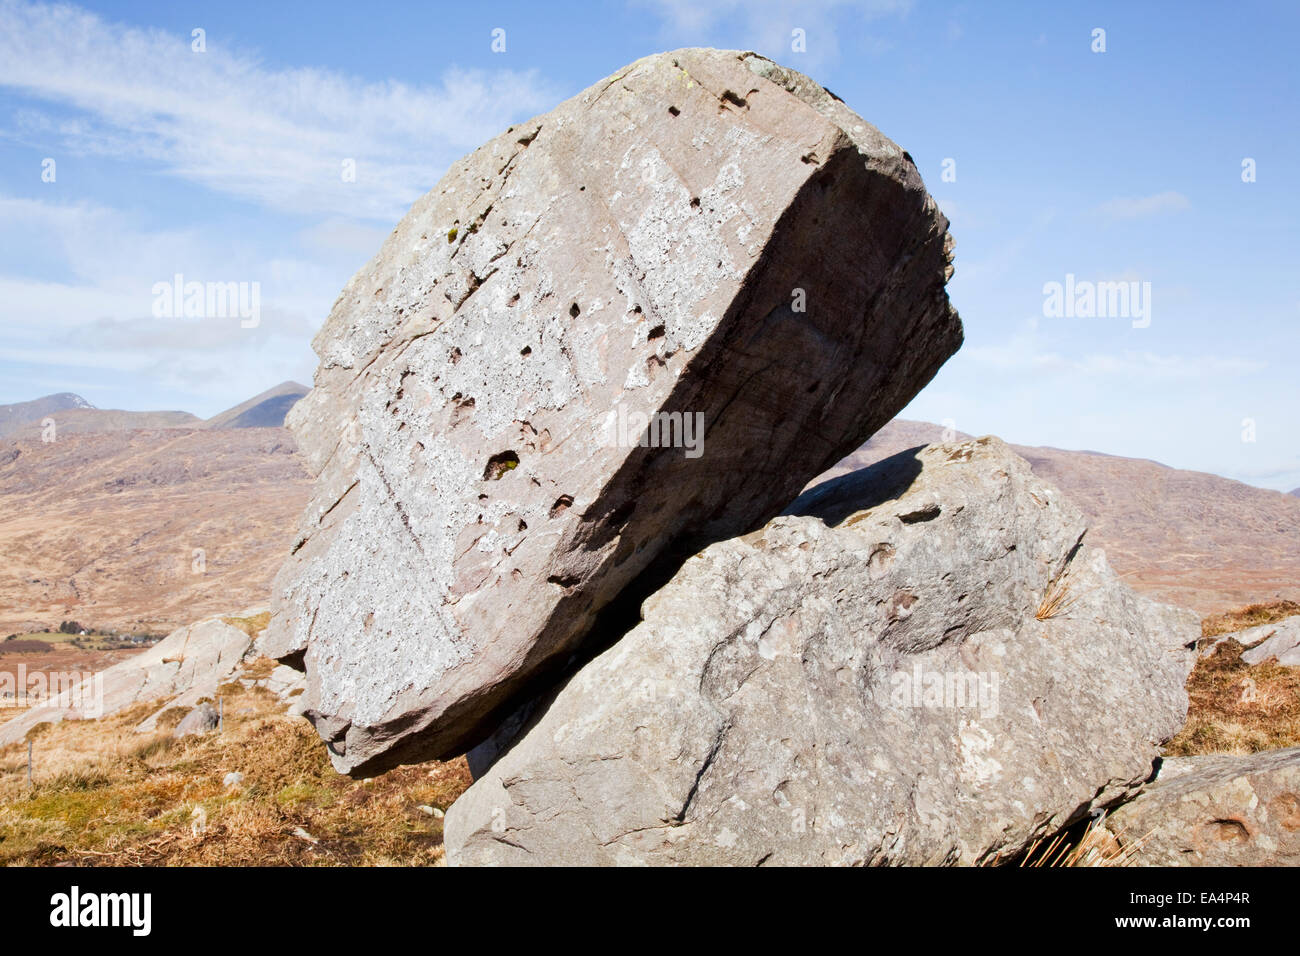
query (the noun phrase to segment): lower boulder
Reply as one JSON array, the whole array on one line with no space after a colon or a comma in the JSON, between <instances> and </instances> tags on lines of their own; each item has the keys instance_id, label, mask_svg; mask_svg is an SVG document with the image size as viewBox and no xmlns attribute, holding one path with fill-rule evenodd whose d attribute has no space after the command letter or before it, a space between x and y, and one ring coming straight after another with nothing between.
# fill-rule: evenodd
<instances>
[{"instance_id":1,"label":"lower boulder","mask_svg":"<svg viewBox=\"0 0 1300 956\"><path fill-rule=\"evenodd\" d=\"M1106 826L1129 851L1126 855L1136 866L1300 866L1300 746L1248 755L1212 755L1165 759L1156 780L1108 818Z\"/></svg>"},{"instance_id":2,"label":"lower boulder","mask_svg":"<svg viewBox=\"0 0 1300 956\"><path fill-rule=\"evenodd\" d=\"M978 864L1014 855L1049 833L1132 794L1148 777L1161 745L1182 727L1188 705L1183 687L1199 632L1197 615L1141 599L1119 580L1100 552L1085 545L1083 516L998 439L917 448L806 492L781 516L746 537L717 543L686 562L671 582L644 603L642 622L540 704L522 732L448 812L445 831L448 860L455 864Z\"/></svg>"}]
</instances>

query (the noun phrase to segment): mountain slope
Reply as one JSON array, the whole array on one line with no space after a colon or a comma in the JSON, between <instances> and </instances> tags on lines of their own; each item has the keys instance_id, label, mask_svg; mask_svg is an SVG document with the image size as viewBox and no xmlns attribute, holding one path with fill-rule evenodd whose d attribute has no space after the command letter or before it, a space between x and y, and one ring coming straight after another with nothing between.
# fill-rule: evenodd
<instances>
[{"instance_id":1,"label":"mountain slope","mask_svg":"<svg viewBox=\"0 0 1300 956\"><path fill-rule=\"evenodd\" d=\"M266 602L273 575L293 544L297 519L306 505L311 484L289 431L279 428L219 429L168 428L109 433L60 434L52 444L29 440L0 443L0 615L0 636L75 619L92 626L165 631L205 615Z\"/></svg>"},{"instance_id":2,"label":"mountain slope","mask_svg":"<svg viewBox=\"0 0 1300 956\"><path fill-rule=\"evenodd\" d=\"M1083 451L1013 446L1031 465L1036 474L1060 488L1090 519L1089 541L1105 549L1112 565L1137 589L1164 600L1206 612L1275 597L1300 599L1300 499L1209 474L1173 469L1155 462ZM812 483L867 466L904 449L942 440L943 428L932 424L898 420L887 425L868 442Z\"/></svg>"},{"instance_id":3,"label":"mountain slope","mask_svg":"<svg viewBox=\"0 0 1300 956\"><path fill-rule=\"evenodd\" d=\"M40 422L53 414L73 409L94 409L92 405L80 396L69 392L64 392L46 396L34 400L4 405L0 405L0 439L24 431L28 425L35 423L35 427L31 431L39 438Z\"/></svg>"},{"instance_id":4,"label":"mountain slope","mask_svg":"<svg viewBox=\"0 0 1300 956\"><path fill-rule=\"evenodd\" d=\"M286 381L266 391L207 420L202 427L213 429L263 427L282 427L289 409L309 391L308 387L292 381Z\"/></svg>"}]
</instances>

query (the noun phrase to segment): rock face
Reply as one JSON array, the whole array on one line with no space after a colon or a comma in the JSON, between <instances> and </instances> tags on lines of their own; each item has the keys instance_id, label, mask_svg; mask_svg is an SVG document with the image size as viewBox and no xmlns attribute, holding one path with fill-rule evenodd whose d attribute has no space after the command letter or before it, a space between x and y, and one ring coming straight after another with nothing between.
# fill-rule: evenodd
<instances>
[{"instance_id":1,"label":"rock face","mask_svg":"<svg viewBox=\"0 0 1300 956\"><path fill-rule=\"evenodd\" d=\"M1096 807L1111 805L1147 779L1160 748L1185 722L1185 684L1199 630L1197 615L1139 598L1113 573L1100 552L1081 543L1086 528L1079 512L996 438L902 452L870 469L820 485L758 531L704 549L643 606L644 622L582 669L541 708L532 725L450 809L445 832L449 861L462 864L972 864L1011 854Z\"/></svg>"},{"instance_id":2,"label":"rock face","mask_svg":"<svg viewBox=\"0 0 1300 956\"><path fill-rule=\"evenodd\" d=\"M686 50L643 58L539 118L513 128L459 162L405 217L373 260L345 288L314 344L321 360L313 389L287 419L318 481L293 554L278 576L268 648L308 673L307 711L341 771L369 773L402 761L456 755L477 742L540 674L565 660L632 581L647 589L698 547L755 528L790 501L808 479L847 453L906 404L962 342L961 325L943 290L951 269L947 226L906 153L810 79L750 53Z\"/></svg>"},{"instance_id":3,"label":"rock face","mask_svg":"<svg viewBox=\"0 0 1300 956\"><path fill-rule=\"evenodd\" d=\"M0 726L0 746L24 739L28 731L38 723L108 716L139 702L174 697L166 706L192 706L204 697L214 697L219 686L231 678L254 642L246 632L212 617L174 631L155 646L105 670L86 681L66 689L60 698L33 708ZM142 731L153 731L158 713L153 714L137 727Z\"/></svg>"},{"instance_id":4,"label":"rock face","mask_svg":"<svg viewBox=\"0 0 1300 956\"><path fill-rule=\"evenodd\" d=\"M1123 843L1137 843L1132 859L1137 865L1168 866L1300 866L1300 747L1243 756L1218 755L1165 759L1155 782L1109 816L1106 826Z\"/></svg>"}]
</instances>

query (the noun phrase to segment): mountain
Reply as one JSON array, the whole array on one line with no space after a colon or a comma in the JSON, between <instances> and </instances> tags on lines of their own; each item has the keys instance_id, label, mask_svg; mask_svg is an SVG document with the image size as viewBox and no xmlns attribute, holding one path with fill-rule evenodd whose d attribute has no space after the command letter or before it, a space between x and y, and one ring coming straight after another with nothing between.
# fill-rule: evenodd
<instances>
[{"instance_id":1,"label":"mountain","mask_svg":"<svg viewBox=\"0 0 1300 956\"><path fill-rule=\"evenodd\" d=\"M308 387L292 381L286 381L207 420L202 427L211 429L234 428L277 427L282 426L289 409L309 391Z\"/></svg>"},{"instance_id":2,"label":"mountain","mask_svg":"<svg viewBox=\"0 0 1300 956\"><path fill-rule=\"evenodd\" d=\"M1112 565L1137 589L1165 601L1207 612L1276 597L1300 599L1300 499L1209 474L1170 468L1159 463L1092 452L1039 447L1013 446L1039 476L1053 483L1090 518L1089 542L1104 548ZM942 440L943 428L927 423L897 420L887 425L870 440L811 484L869 465L904 449Z\"/></svg>"},{"instance_id":3,"label":"mountain","mask_svg":"<svg viewBox=\"0 0 1300 956\"><path fill-rule=\"evenodd\" d=\"M1297 497L1300 497L1300 488L1296 488L1289 492L1289 495Z\"/></svg>"},{"instance_id":4,"label":"mountain","mask_svg":"<svg viewBox=\"0 0 1300 956\"><path fill-rule=\"evenodd\" d=\"M79 395L64 392L30 401L0 406L0 439L40 440L47 435L47 420L53 422L53 433L56 439L61 435L94 432L119 432L137 429L195 426L201 423L197 416L181 411L131 411L98 409Z\"/></svg>"},{"instance_id":5,"label":"mountain","mask_svg":"<svg viewBox=\"0 0 1300 956\"><path fill-rule=\"evenodd\" d=\"M310 389L296 382L286 381L205 421L185 411L132 411L99 409L75 393L59 393L31 401L0 406L0 439L41 440L46 433L46 419L53 420L56 438L62 435L172 428L192 428L215 429L281 427L288 411Z\"/></svg>"},{"instance_id":6,"label":"mountain","mask_svg":"<svg viewBox=\"0 0 1300 956\"><path fill-rule=\"evenodd\" d=\"M28 424L35 423L35 432L39 437L40 422L53 414L73 409L94 409L92 405L80 396L68 391L47 396L30 401L4 405L0 405L0 438L23 431Z\"/></svg>"}]
</instances>

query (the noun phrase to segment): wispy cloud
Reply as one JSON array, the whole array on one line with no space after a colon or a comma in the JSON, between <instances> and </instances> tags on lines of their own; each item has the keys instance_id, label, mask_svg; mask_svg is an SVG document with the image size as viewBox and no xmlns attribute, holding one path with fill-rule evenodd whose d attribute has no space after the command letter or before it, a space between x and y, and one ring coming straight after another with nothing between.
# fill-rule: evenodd
<instances>
[{"instance_id":1,"label":"wispy cloud","mask_svg":"<svg viewBox=\"0 0 1300 956\"><path fill-rule=\"evenodd\" d=\"M144 381L195 396L210 411L230 404L231 395L254 394L277 380L308 377L313 364L306 344L328 309L341 280L333 270L312 260L236 245L198 229L149 230L139 228L130 215L90 202L59 204L0 196L0 245L11 247L19 242L40 248L54 277L0 276L5 333L0 349L0 362L32 369L57 368L74 375L78 369L116 372L124 383ZM155 283L170 282L177 271L198 282L258 282L261 300L260 321L250 329L237 317L158 318L153 313Z\"/></svg>"},{"instance_id":2,"label":"wispy cloud","mask_svg":"<svg viewBox=\"0 0 1300 956\"><path fill-rule=\"evenodd\" d=\"M173 175L283 211L395 220L438 179L446 165L518 119L552 107L559 97L534 72L446 70L435 85L410 85L394 81L366 82L334 71L312 68L273 70L260 65L253 55L224 49L218 37L208 37L206 53L192 52L190 37L116 25L75 7L30 5L0 0L0 83L34 99L74 109L72 116L31 105L17 111L0 134L30 142L51 143L68 152L155 163ZM343 181L343 162L356 161L356 182Z\"/></svg>"},{"instance_id":3,"label":"wispy cloud","mask_svg":"<svg viewBox=\"0 0 1300 956\"><path fill-rule=\"evenodd\" d=\"M1150 196L1131 198L1117 198L1109 200L1096 207L1096 213L1106 218L1115 219L1134 219L1174 212L1190 208L1191 203L1183 194L1176 191L1165 191Z\"/></svg>"}]
</instances>

